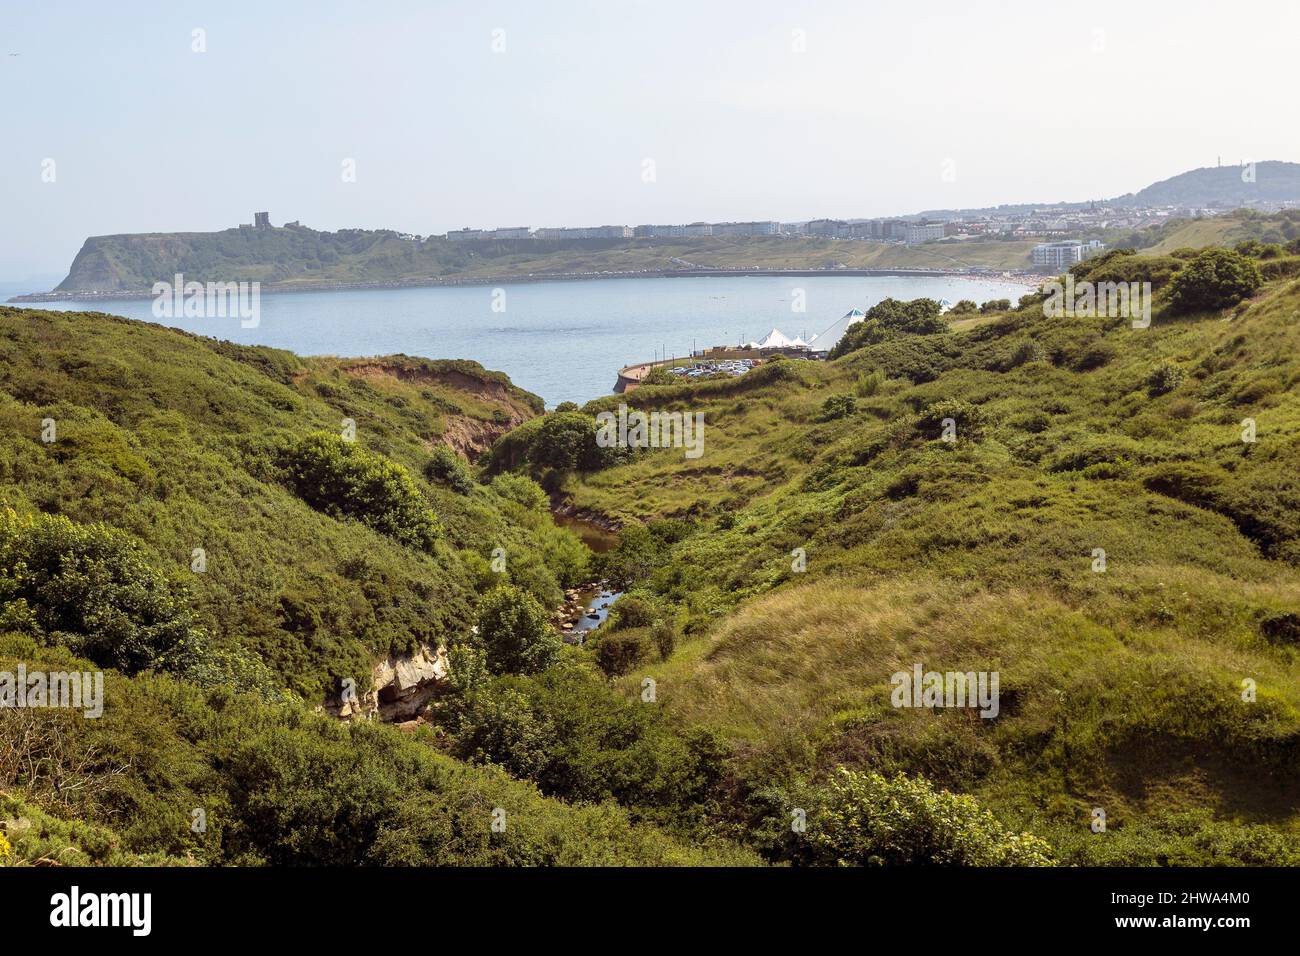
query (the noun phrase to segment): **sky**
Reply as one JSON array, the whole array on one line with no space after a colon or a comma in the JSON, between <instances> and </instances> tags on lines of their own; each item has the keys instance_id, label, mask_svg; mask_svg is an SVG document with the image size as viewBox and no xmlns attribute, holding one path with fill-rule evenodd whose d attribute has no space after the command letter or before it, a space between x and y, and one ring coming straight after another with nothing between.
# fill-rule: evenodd
<instances>
[{"instance_id":1,"label":"sky","mask_svg":"<svg viewBox=\"0 0 1300 956\"><path fill-rule=\"evenodd\" d=\"M256 209L318 229L389 228L425 235L467 226L547 226L897 215L928 209L1109 198L1217 161L1300 160L1300 131L1292 97L1300 5L1291 0L1244 4L1091 0L1087 3L661 0L262 2L0 2L0 280L63 276L86 236L118 233L217 230L250 221Z\"/></svg>"}]
</instances>

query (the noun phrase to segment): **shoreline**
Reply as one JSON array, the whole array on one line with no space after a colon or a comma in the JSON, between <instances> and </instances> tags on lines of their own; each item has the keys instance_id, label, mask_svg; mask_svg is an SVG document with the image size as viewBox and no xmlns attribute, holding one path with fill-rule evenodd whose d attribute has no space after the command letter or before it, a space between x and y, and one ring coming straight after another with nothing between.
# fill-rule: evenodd
<instances>
[{"instance_id":1,"label":"shoreline","mask_svg":"<svg viewBox=\"0 0 1300 956\"><path fill-rule=\"evenodd\" d=\"M285 294L423 288L433 288L551 282L595 281L603 279L735 277L739 276L770 277L911 277L964 278L1003 282L1015 285L1033 285L1049 277L1045 274L999 270L956 270L893 268L801 269L797 268L755 269L739 268L648 270L602 272L527 274L486 277L434 277L405 280L379 280L261 286L260 294ZM151 300L155 297L152 290L122 290L118 291L95 291L31 293L10 297L5 303L44 302L98 302Z\"/></svg>"}]
</instances>

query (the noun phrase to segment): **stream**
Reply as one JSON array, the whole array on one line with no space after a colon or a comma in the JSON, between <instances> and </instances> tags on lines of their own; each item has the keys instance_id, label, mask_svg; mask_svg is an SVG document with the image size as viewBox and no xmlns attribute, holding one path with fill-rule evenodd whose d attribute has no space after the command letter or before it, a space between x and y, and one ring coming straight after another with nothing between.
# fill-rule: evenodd
<instances>
[{"instance_id":1,"label":"stream","mask_svg":"<svg viewBox=\"0 0 1300 956\"><path fill-rule=\"evenodd\" d=\"M607 620L610 608L622 596L622 592L610 590L598 586L582 590L580 597L583 607L581 615L573 621L573 627L564 633L565 640L571 643L582 644L588 634L596 629ZM602 554L617 546L619 539L618 533L605 528L585 518L553 511L553 519L557 525L572 530L594 553Z\"/></svg>"}]
</instances>

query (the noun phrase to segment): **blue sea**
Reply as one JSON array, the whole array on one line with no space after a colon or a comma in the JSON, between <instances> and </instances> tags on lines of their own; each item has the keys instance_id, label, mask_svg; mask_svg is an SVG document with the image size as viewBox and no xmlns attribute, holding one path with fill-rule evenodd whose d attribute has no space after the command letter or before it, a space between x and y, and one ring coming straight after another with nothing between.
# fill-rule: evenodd
<instances>
[{"instance_id":1,"label":"blue sea","mask_svg":"<svg viewBox=\"0 0 1300 956\"><path fill-rule=\"evenodd\" d=\"M1031 288L1015 283L976 277L714 276L695 278L624 278L476 286L261 294L259 325L242 329L239 318L155 318L149 300L100 302L92 308L240 343L268 345L307 355L370 356L399 353L435 358L466 358L507 373L516 384L542 396L550 408L562 401L583 402L612 392L619 367L660 357L686 356L694 349L759 340L773 328L806 339L823 331L852 308L865 310L885 297L984 301L997 298L1017 299ZM0 282L0 303L12 295L48 290L28 283ZM28 304L32 308L81 310L90 306L72 301Z\"/></svg>"}]
</instances>

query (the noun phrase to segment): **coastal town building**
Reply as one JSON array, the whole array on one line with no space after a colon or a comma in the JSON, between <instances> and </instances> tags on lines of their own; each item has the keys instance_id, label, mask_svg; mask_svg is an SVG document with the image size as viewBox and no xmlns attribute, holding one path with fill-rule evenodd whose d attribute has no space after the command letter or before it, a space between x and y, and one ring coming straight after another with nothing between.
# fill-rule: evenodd
<instances>
[{"instance_id":1,"label":"coastal town building","mask_svg":"<svg viewBox=\"0 0 1300 956\"><path fill-rule=\"evenodd\" d=\"M1096 239L1085 243L1078 240L1065 240L1037 244L1032 251L1032 260L1035 266L1056 269L1064 269L1099 253L1105 249L1105 245Z\"/></svg>"},{"instance_id":2,"label":"coastal town building","mask_svg":"<svg viewBox=\"0 0 1300 956\"><path fill-rule=\"evenodd\" d=\"M908 223L905 228L904 241L909 244L913 244L938 239L944 238L944 224L940 222L928 222L924 223Z\"/></svg>"}]
</instances>

